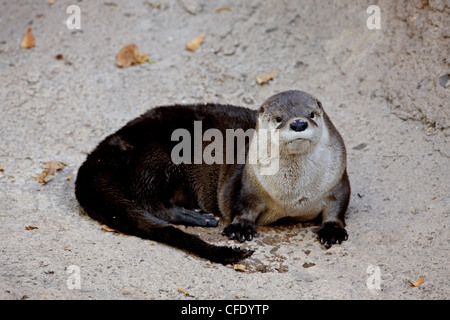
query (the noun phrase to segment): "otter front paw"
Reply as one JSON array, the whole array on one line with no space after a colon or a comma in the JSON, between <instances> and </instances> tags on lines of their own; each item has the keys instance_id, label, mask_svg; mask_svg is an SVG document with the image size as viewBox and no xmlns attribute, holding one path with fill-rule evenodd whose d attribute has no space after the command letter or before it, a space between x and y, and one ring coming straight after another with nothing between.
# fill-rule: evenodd
<instances>
[{"instance_id":1,"label":"otter front paw","mask_svg":"<svg viewBox=\"0 0 450 320\"><path fill-rule=\"evenodd\" d=\"M322 244L324 244L327 249L329 249L332 245L337 243L341 244L343 240L344 241L348 239L348 235L346 230L345 229L334 222L325 222L321 227L318 232L318 237L320 240Z\"/></svg>"},{"instance_id":2,"label":"otter front paw","mask_svg":"<svg viewBox=\"0 0 450 320\"><path fill-rule=\"evenodd\" d=\"M225 227L223 231L222 230L222 235L226 236L230 239L234 239L242 243L246 241L250 241L257 236L256 227L255 223L247 221L241 221L237 222L234 222Z\"/></svg>"}]
</instances>

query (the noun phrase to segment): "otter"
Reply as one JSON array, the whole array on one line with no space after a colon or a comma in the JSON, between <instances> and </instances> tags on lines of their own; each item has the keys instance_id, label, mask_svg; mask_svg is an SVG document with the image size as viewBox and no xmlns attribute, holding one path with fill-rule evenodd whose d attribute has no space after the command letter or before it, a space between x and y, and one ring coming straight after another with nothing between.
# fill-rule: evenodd
<instances>
[{"instance_id":1,"label":"otter","mask_svg":"<svg viewBox=\"0 0 450 320\"><path fill-rule=\"evenodd\" d=\"M150 110L107 137L89 154L79 169L75 185L76 198L89 216L123 233L164 243L193 253L210 261L224 264L233 263L252 255L254 251L210 244L195 235L183 231L173 225L216 227L221 216L230 223L223 229L223 235L240 243L252 240L257 234L257 225L265 225L287 217L300 221L312 220L321 215L322 223L317 236L326 248L348 239L344 218L350 198L350 186L346 168L346 152L343 139L326 114L320 101L303 91L291 90L274 95L265 101L258 110L235 106L215 104L162 106ZM226 144L219 140L226 136Z\"/></svg>"}]
</instances>

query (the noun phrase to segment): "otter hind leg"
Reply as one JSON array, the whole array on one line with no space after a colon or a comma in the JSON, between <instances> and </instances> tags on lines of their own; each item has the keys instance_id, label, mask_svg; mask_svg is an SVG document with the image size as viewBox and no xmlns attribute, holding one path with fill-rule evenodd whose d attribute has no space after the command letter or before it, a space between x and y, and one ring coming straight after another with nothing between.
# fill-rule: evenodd
<instances>
[{"instance_id":1,"label":"otter hind leg","mask_svg":"<svg viewBox=\"0 0 450 320\"><path fill-rule=\"evenodd\" d=\"M182 207L175 206L167 210L167 215L169 218L169 222L175 224L179 224L189 226L214 227L218 225L219 218L214 216L213 214L207 213L198 212L194 210L187 209Z\"/></svg>"}]
</instances>

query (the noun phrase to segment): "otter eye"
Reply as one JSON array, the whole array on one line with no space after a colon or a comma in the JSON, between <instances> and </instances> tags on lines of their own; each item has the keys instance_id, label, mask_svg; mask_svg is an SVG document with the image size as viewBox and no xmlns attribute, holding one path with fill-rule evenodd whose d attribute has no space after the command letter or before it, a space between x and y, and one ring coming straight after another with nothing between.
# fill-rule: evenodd
<instances>
[{"instance_id":1,"label":"otter eye","mask_svg":"<svg viewBox=\"0 0 450 320\"><path fill-rule=\"evenodd\" d=\"M278 116L277 118L276 116L276 120L278 123L282 122L283 118L282 120L282 117Z\"/></svg>"},{"instance_id":2,"label":"otter eye","mask_svg":"<svg viewBox=\"0 0 450 320\"><path fill-rule=\"evenodd\" d=\"M312 120L315 116L315 113L313 112L310 113L310 117Z\"/></svg>"}]
</instances>

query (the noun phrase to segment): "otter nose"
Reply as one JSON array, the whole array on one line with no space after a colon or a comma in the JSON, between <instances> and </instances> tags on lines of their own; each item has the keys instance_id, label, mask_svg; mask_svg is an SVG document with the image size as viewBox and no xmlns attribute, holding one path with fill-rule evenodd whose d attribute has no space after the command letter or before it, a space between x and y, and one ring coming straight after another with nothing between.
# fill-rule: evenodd
<instances>
[{"instance_id":1,"label":"otter nose","mask_svg":"<svg viewBox=\"0 0 450 320\"><path fill-rule=\"evenodd\" d=\"M295 120L290 124L290 128L295 131L298 132L304 131L307 128L308 124L306 121L299 120Z\"/></svg>"}]
</instances>

